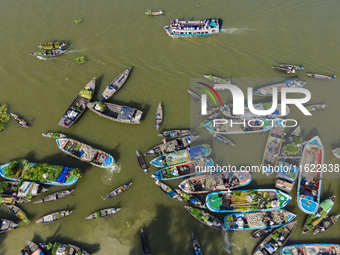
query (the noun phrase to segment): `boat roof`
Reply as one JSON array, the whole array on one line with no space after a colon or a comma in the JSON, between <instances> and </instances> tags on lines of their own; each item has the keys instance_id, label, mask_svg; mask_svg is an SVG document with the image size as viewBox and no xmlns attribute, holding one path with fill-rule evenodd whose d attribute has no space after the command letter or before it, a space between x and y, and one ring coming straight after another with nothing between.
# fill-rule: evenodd
<instances>
[{"instance_id":1,"label":"boat roof","mask_svg":"<svg viewBox=\"0 0 340 255\"><path fill-rule=\"evenodd\" d=\"M135 109L133 108L128 107L126 106L122 106L122 107L118 115L118 119L123 120L130 120L132 117L134 113Z\"/></svg>"}]
</instances>

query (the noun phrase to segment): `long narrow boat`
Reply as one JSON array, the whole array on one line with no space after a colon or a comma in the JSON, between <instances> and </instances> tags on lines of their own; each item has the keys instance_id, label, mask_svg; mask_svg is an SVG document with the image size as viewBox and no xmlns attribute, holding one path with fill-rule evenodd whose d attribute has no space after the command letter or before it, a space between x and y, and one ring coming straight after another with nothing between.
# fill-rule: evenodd
<instances>
[{"instance_id":1,"label":"long narrow boat","mask_svg":"<svg viewBox=\"0 0 340 255\"><path fill-rule=\"evenodd\" d=\"M56 254L70 255L90 255L90 253L79 247L71 244L64 244L57 242L54 243L39 243L40 246L45 250L49 251L51 250L53 254L53 250L54 252L55 250Z\"/></svg>"},{"instance_id":2,"label":"long narrow boat","mask_svg":"<svg viewBox=\"0 0 340 255\"><path fill-rule=\"evenodd\" d=\"M144 159L139 153L140 152L136 151L137 160L142 170L147 174L148 169Z\"/></svg>"},{"instance_id":3,"label":"long narrow boat","mask_svg":"<svg viewBox=\"0 0 340 255\"><path fill-rule=\"evenodd\" d=\"M316 228L313 234L314 235L324 232L332 226L339 220L340 216L340 215L335 215L337 216L332 216L328 217L321 222Z\"/></svg>"},{"instance_id":4,"label":"long narrow boat","mask_svg":"<svg viewBox=\"0 0 340 255\"><path fill-rule=\"evenodd\" d=\"M204 173L198 174L195 176L188 178L181 182L178 186L183 192L190 194L196 194L207 193L213 191L223 191L236 188L242 187L248 185L252 180L251 176L249 172L233 171L228 172Z\"/></svg>"},{"instance_id":5,"label":"long narrow boat","mask_svg":"<svg viewBox=\"0 0 340 255\"><path fill-rule=\"evenodd\" d=\"M4 203L5 207L6 205L7 207L11 212L13 214L21 220L25 222L27 224L31 223L30 222L30 221L27 216L25 212L18 207L14 205L8 205Z\"/></svg>"},{"instance_id":6,"label":"long narrow boat","mask_svg":"<svg viewBox=\"0 0 340 255\"><path fill-rule=\"evenodd\" d=\"M115 159L109 154L105 152L83 143L70 138L63 138L61 139L56 139L56 141L60 150L61 150L67 154L80 160L102 168L110 168L115 165Z\"/></svg>"},{"instance_id":7,"label":"long narrow boat","mask_svg":"<svg viewBox=\"0 0 340 255\"><path fill-rule=\"evenodd\" d=\"M280 189L286 192L290 192L292 189L296 181L302 157L303 145L303 141L301 137L301 128L302 127L298 126L289 134L285 136L282 146L280 155L279 156L278 163L279 171L277 172L276 179L275 187Z\"/></svg>"},{"instance_id":8,"label":"long narrow boat","mask_svg":"<svg viewBox=\"0 0 340 255\"><path fill-rule=\"evenodd\" d=\"M230 214L225 217L224 222L227 230L246 230L263 229L274 228L279 227L291 222L295 219L296 215L285 210L281 209L275 209L268 211L256 211L245 213L234 213Z\"/></svg>"},{"instance_id":9,"label":"long narrow boat","mask_svg":"<svg viewBox=\"0 0 340 255\"><path fill-rule=\"evenodd\" d=\"M336 148L332 150L332 153L338 158L340 158L340 148Z\"/></svg>"},{"instance_id":10,"label":"long narrow boat","mask_svg":"<svg viewBox=\"0 0 340 255\"><path fill-rule=\"evenodd\" d=\"M121 210L121 208L106 208L108 209L104 209L96 212L92 214L85 218L86 219L97 219L106 217L114 214Z\"/></svg>"},{"instance_id":11,"label":"long narrow boat","mask_svg":"<svg viewBox=\"0 0 340 255\"><path fill-rule=\"evenodd\" d=\"M278 94L281 94L281 89L284 88L301 88L308 82L305 82L301 80L294 79L292 80L287 80L283 82L278 83L264 86L259 88L259 89L253 91L253 94L260 96L272 96L273 92L273 88L277 88L278 90Z\"/></svg>"},{"instance_id":12,"label":"long narrow boat","mask_svg":"<svg viewBox=\"0 0 340 255\"><path fill-rule=\"evenodd\" d=\"M19 225L9 220L5 219L0 219L0 233L3 233L12 229L14 229Z\"/></svg>"},{"instance_id":13,"label":"long narrow boat","mask_svg":"<svg viewBox=\"0 0 340 255\"><path fill-rule=\"evenodd\" d=\"M71 194L74 190L74 189L72 190L64 190L55 192L44 197L32 203L35 203L33 204L40 203L44 203L54 201L58 199L64 198L65 197Z\"/></svg>"},{"instance_id":14,"label":"long narrow boat","mask_svg":"<svg viewBox=\"0 0 340 255\"><path fill-rule=\"evenodd\" d=\"M27 240L26 241L27 247L29 254L36 255L44 255L44 254L40 248L37 244L31 241Z\"/></svg>"},{"instance_id":15,"label":"long narrow boat","mask_svg":"<svg viewBox=\"0 0 340 255\"><path fill-rule=\"evenodd\" d=\"M11 205L18 204L27 203L31 202L31 200L26 198L18 198L14 196L8 195L0 195L0 204L4 203L9 204L13 204Z\"/></svg>"},{"instance_id":16,"label":"long narrow boat","mask_svg":"<svg viewBox=\"0 0 340 255\"><path fill-rule=\"evenodd\" d=\"M137 109L125 106L123 106L115 104L102 102L92 102L87 104L87 107L93 112L100 116L108 119L114 121L123 123L134 124L140 124L141 122L143 112Z\"/></svg>"},{"instance_id":17,"label":"long narrow boat","mask_svg":"<svg viewBox=\"0 0 340 255\"><path fill-rule=\"evenodd\" d=\"M69 51L65 49L56 48L58 49L52 49L46 50L42 49L36 52L32 52L34 53L30 54L39 58L50 58L54 57L59 56Z\"/></svg>"},{"instance_id":18,"label":"long narrow boat","mask_svg":"<svg viewBox=\"0 0 340 255\"><path fill-rule=\"evenodd\" d=\"M190 136L191 133L190 130L168 130L170 131L165 131L161 133L158 134L158 136L163 137L169 139L174 139L185 136Z\"/></svg>"},{"instance_id":19,"label":"long narrow boat","mask_svg":"<svg viewBox=\"0 0 340 255\"><path fill-rule=\"evenodd\" d=\"M290 69L295 69L296 71L298 70L302 70L304 69L302 65L285 64L279 64L279 66Z\"/></svg>"},{"instance_id":20,"label":"long narrow boat","mask_svg":"<svg viewBox=\"0 0 340 255\"><path fill-rule=\"evenodd\" d=\"M270 233L274 231L275 229L276 228L271 229L273 228L262 228L264 229L260 229L253 232L249 238L258 238L266 236Z\"/></svg>"},{"instance_id":21,"label":"long narrow boat","mask_svg":"<svg viewBox=\"0 0 340 255\"><path fill-rule=\"evenodd\" d=\"M225 227L223 223L218 219L212 215L202 210L188 206L184 206L187 211L196 219L200 221L202 223L210 227L221 230L225 230Z\"/></svg>"},{"instance_id":22,"label":"long narrow boat","mask_svg":"<svg viewBox=\"0 0 340 255\"><path fill-rule=\"evenodd\" d=\"M86 104L90 102L94 94L95 88L95 78L93 78L90 82L85 85L84 87L77 95L73 100L60 120L58 124L59 125L63 127L69 128L70 127L76 122L86 109Z\"/></svg>"},{"instance_id":23,"label":"long narrow boat","mask_svg":"<svg viewBox=\"0 0 340 255\"><path fill-rule=\"evenodd\" d=\"M202 36L213 35L220 32L220 28L219 21L218 19L208 19L191 21L185 20L181 20L175 19L177 20L173 20L169 26L164 26L164 28L169 36L173 37L183 37Z\"/></svg>"},{"instance_id":24,"label":"long narrow boat","mask_svg":"<svg viewBox=\"0 0 340 255\"><path fill-rule=\"evenodd\" d=\"M15 119L19 125L25 128L28 128L27 122L23 119L21 118L17 115L12 113L9 113L13 119Z\"/></svg>"},{"instance_id":25,"label":"long narrow boat","mask_svg":"<svg viewBox=\"0 0 340 255\"><path fill-rule=\"evenodd\" d=\"M104 198L103 199L103 200L107 200L108 199L113 198L119 195L128 189L132 185L132 181L131 183L123 185L117 188L111 192Z\"/></svg>"},{"instance_id":26,"label":"long narrow boat","mask_svg":"<svg viewBox=\"0 0 340 255\"><path fill-rule=\"evenodd\" d=\"M194 161L196 159L207 157L211 154L211 149L209 145L207 144L203 144L205 145L199 145L187 148L187 149L182 150L167 154L161 155L152 160L150 163L151 164L159 168L172 166L175 165L187 163Z\"/></svg>"},{"instance_id":27,"label":"long narrow boat","mask_svg":"<svg viewBox=\"0 0 340 255\"><path fill-rule=\"evenodd\" d=\"M255 119L215 119L208 122L204 124L204 127L210 132L218 134L240 134L255 133L268 131L272 128L273 120L266 118L257 118Z\"/></svg>"},{"instance_id":28,"label":"long narrow boat","mask_svg":"<svg viewBox=\"0 0 340 255\"><path fill-rule=\"evenodd\" d=\"M203 255L203 252L201 250L201 246L196 236L195 236L193 232L191 232L191 240L194 252L195 255Z\"/></svg>"},{"instance_id":29,"label":"long narrow boat","mask_svg":"<svg viewBox=\"0 0 340 255\"><path fill-rule=\"evenodd\" d=\"M222 135L216 134L209 131L208 131L211 135L219 141L225 144L232 145L230 146L235 146L235 145L231 140L226 137Z\"/></svg>"},{"instance_id":30,"label":"long narrow boat","mask_svg":"<svg viewBox=\"0 0 340 255\"><path fill-rule=\"evenodd\" d=\"M74 211L65 210L64 211L60 211L49 214L44 216L36 221L34 222L37 223L47 223L55 221L63 218L71 214Z\"/></svg>"},{"instance_id":31,"label":"long narrow boat","mask_svg":"<svg viewBox=\"0 0 340 255\"><path fill-rule=\"evenodd\" d=\"M60 138L64 138L67 136L65 135L60 133L56 133L56 132L54 133L42 133L42 136L49 138L57 139Z\"/></svg>"},{"instance_id":32,"label":"long narrow boat","mask_svg":"<svg viewBox=\"0 0 340 255\"><path fill-rule=\"evenodd\" d=\"M27 181L21 181L23 182L15 181L9 181L5 182L0 182L0 188L1 186L0 194L6 195L10 195L14 196L18 198L24 198L29 197L36 196L43 193L48 191L48 189L43 187L41 184L33 182Z\"/></svg>"},{"instance_id":33,"label":"long narrow boat","mask_svg":"<svg viewBox=\"0 0 340 255\"><path fill-rule=\"evenodd\" d=\"M35 167L39 167L44 169L44 174L49 172L47 171L52 169L60 171L58 177L55 176L48 179L43 177L42 173L40 182L34 179L28 181L34 181L41 184L60 186L67 186L75 184L79 178L74 176L72 171L76 169L61 166L57 165L50 165L46 163L31 163L23 159L21 159L1 165L0 166L0 176L8 180L13 181L22 181L21 177L25 172L30 173L25 175L25 177L34 175L36 172ZM25 162L26 166L31 165L31 168L23 168L23 163ZM8 171L9 168L12 171ZM13 176L13 171L15 173Z\"/></svg>"},{"instance_id":34,"label":"long narrow boat","mask_svg":"<svg viewBox=\"0 0 340 255\"><path fill-rule=\"evenodd\" d=\"M174 139L167 142L164 140L162 144L157 145L150 149L143 155L147 156L155 156L163 154L169 153L187 148L192 143L200 136L185 136L178 138Z\"/></svg>"},{"instance_id":35,"label":"long narrow boat","mask_svg":"<svg viewBox=\"0 0 340 255\"><path fill-rule=\"evenodd\" d=\"M262 170L266 172L264 173L268 176L274 172L274 169L277 165L278 161L278 157L280 153L283 139L285 132L285 127L283 124L283 120L281 119L275 119L274 125L270 131L265 147L262 162Z\"/></svg>"},{"instance_id":36,"label":"long narrow boat","mask_svg":"<svg viewBox=\"0 0 340 255\"><path fill-rule=\"evenodd\" d=\"M211 74L207 75L203 75L205 78L217 83L223 84L224 83L230 83L230 79L217 77L218 76L214 76Z\"/></svg>"},{"instance_id":37,"label":"long narrow boat","mask_svg":"<svg viewBox=\"0 0 340 255\"><path fill-rule=\"evenodd\" d=\"M192 91L188 90L188 91L190 95L194 100L196 103L201 104L201 97L197 95L197 94Z\"/></svg>"},{"instance_id":38,"label":"long narrow boat","mask_svg":"<svg viewBox=\"0 0 340 255\"><path fill-rule=\"evenodd\" d=\"M162 10L156 12L152 12L151 9L149 9L144 13L148 16L157 16L165 14L164 13L164 11L160 11Z\"/></svg>"},{"instance_id":39,"label":"long narrow boat","mask_svg":"<svg viewBox=\"0 0 340 255\"><path fill-rule=\"evenodd\" d=\"M158 180L155 181L156 185L158 185L161 190L167 195L172 198L179 201L183 201L179 194L176 194L178 193L167 185L163 183Z\"/></svg>"},{"instance_id":40,"label":"long narrow boat","mask_svg":"<svg viewBox=\"0 0 340 255\"><path fill-rule=\"evenodd\" d=\"M297 224L297 221L294 221L278 228L273 232L266 237L257 247L253 253L253 255L266 255L270 254L272 255L278 253L291 236L292 235Z\"/></svg>"},{"instance_id":41,"label":"long narrow boat","mask_svg":"<svg viewBox=\"0 0 340 255\"><path fill-rule=\"evenodd\" d=\"M283 67L272 66L273 69L277 71L289 74L294 73L297 71L295 69L291 69Z\"/></svg>"},{"instance_id":42,"label":"long narrow boat","mask_svg":"<svg viewBox=\"0 0 340 255\"><path fill-rule=\"evenodd\" d=\"M222 213L227 212L249 212L257 210L262 211L266 211L277 208L281 208L285 207L292 197L286 194L279 190L273 189L256 189L252 190L220 191L209 193L206 198L206 205L209 210L213 212L218 212Z\"/></svg>"},{"instance_id":43,"label":"long narrow boat","mask_svg":"<svg viewBox=\"0 0 340 255\"><path fill-rule=\"evenodd\" d=\"M151 177L152 177L159 180L171 180L185 177L199 173L202 171L206 170L214 164L213 160L209 158L201 158L188 163L184 163L168 167L163 168L154 173Z\"/></svg>"},{"instance_id":44,"label":"long narrow boat","mask_svg":"<svg viewBox=\"0 0 340 255\"><path fill-rule=\"evenodd\" d=\"M102 94L99 100L99 102L102 102L109 99L111 97L122 87L128 78L129 75L131 70L131 67L125 70L114 79L106 88Z\"/></svg>"},{"instance_id":45,"label":"long narrow boat","mask_svg":"<svg viewBox=\"0 0 340 255\"><path fill-rule=\"evenodd\" d=\"M319 206L321 189L322 181L322 176L324 159L324 148L319 137L315 136L306 143L304 147L303 154L299 176L298 185L298 195L297 199L299 208L304 212L308 214L315 214L317 211Z\"/></svg>"},{"instance_id":46,"label":"long narrow boat","mask_svg":"<svg viewBox=\"0 0 340 255\"><path fill-rule=\"evenodd\" d=\"M206 114L202 115L204 114L199 114L195 116L197 117L201 117L205 116L205 117L209 115L215 114L220 111L223 107L222 105L220 106L211 107L207 108L207 110Z\"/></svg>"},{"instance_id":47,"label":"long narrow boat","mask_svg":"<svg viewBox=\"0 0 340 255\"><path fill-rule=\"evenodd\" d=\"M192 205L201 209L206 209L206 208L205 204L201 202L198 198L193 196L194 195L187 194L182 191L179 189L175 189L176 191L181 197L184 200L188 202Z\"/></svg>"},{"instance_id":48,"label":"long narrow boat","mask_svg":"<svg viewBox=\"0 0 340 255\"><path fill-rule=\"evenodd\" d=\"M333 80L337 77L334 75L327 75L312 73L307 73L307 77L308 76L312 78L326 80Z\"/></svg>"},{"instance_id":49,"label":"long narrow boat","mask_svg":"<svg viewBox=\"0 0 340 255\"><path fill-rule=\"evenodd\" d=\"M150 252L149 247L145 233L142 227L141 230L141 241L144 255L150 255Z\"/></svg>"},{"instance_id":50,"label":"long narrow boat","mask_svg":"<svg viewBox=\"0 0 340 255\"><path fill-rule=\"evenodd\" d=\"M307 255L314 255L318 254L323 255L340 255L340 245L338 244L296 244L294 245L290 245L282 247L280 254L283 255L300 255L298 254Z\"/></svg>"},{"instance_id":51,"label":"long narrow boat","mask_svg":"<svg viewBox=\"0 0 340 255\"><path fill-rule=\"evenodd\" d=\"M245 113L242 115L233 115L233 104L229 103L231 104L223 105L225 106L219 110L226 116L230 118L240 118L242 119L253 118L262 117L260 116L252 113L248 107L249 106L245 106L244 109ZM274 112L268 115L266 115L266 118L270 118L283 117L287 116L290 112L290 108L286 105L286 115L283 115L281 111L281 104L278 104ZM257 110L263 111L266 110L270 109L272 106L272 102L267 102L269 103L257 103L252 106Z\"/></svg>"},{"instance_id":52,"label":"long narrow boat","mask_svg":"<svg viewBox=\"0 0 340 255\"><path fill-rule=\"evenodd\" d=\"M309 111L314 111L322 109L325 109L327 105L325 104L312 104L314 105L309 105L304 107Z\"/></svg>"},{"instance_id":53,"label":"long narrow boat","mask_svg":"<svg viewBox=\"0 0 340 255\"><path fill-rule=\"evenodd\" d=\"M156 129L157 131L160 127L163 121L163 110L160 102L156 111L155 119L155 123Z\"/></svg>"},{"instance_id":54,"label":"long narrow boat","mask_svg":"<svg viewBox=\"0 0 340 255\"><path fill-rule=\"evenodd\" d=\"M56 49L63 48L67 46L67 43L64 41L51 41L47 42L41 43L40 44L38 47L41 49L48 50L52 49Z\"/></svg>"}]
</instances>

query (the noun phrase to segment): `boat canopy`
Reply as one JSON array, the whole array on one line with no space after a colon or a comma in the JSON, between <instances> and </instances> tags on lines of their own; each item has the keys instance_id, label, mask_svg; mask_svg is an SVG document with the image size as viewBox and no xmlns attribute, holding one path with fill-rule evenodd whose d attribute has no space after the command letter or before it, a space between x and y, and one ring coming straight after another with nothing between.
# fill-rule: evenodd
<instances>
[{"instance_id":1,"label":"boat canopy","mask_svg":"<svg viewBox=\"0 0 340 255\"><path fill-rule=\"evenodd\" d=\"M118 119L123 120L131 120L135 111L135 109L125 106L122 106L122 107L119 113L118 118Z\"/></svg>"}]
</instances>

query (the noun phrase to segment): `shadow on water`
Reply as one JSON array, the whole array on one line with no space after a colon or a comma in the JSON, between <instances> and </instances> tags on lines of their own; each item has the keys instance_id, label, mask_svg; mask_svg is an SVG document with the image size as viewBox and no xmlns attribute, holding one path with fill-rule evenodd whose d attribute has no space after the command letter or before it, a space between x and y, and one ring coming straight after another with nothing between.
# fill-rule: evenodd
<instances>
[{"instance_id":1,"label":"shadow on water","mask_svg":"<svg viewBox=\"0 0 340 255\"><path fill-rule=\"evenodd\" d=\"M100 88L103 81L104 74L102 74L97 78L96 76L96 87L94 93L94 94L91 101L95 101L97 97L98 99L99 95L101 95L102 91L100 91L100 89L98 88Z\"/></svg>"}]
</instances>

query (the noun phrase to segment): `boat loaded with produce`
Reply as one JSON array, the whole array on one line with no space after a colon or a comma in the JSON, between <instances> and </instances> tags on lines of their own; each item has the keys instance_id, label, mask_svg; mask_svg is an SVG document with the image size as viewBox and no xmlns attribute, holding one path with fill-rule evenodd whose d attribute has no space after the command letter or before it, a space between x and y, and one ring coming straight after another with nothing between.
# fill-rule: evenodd
<instances>
[{"instance_id":1,"label":"boat loaded with produce","mask_svg":"<svg viewBox=\"0 0 340 255\"><path fill-rule=\"evenodd\" d=\"M36 243L26 240L26 244L27 244L25 248L21 250L21 254L24 255L43 255L45 254ZM52 254L55 255L57 254Z\"/></svg>"},{"instance_id":2,"label":"boat loaded with produce","mask_svg":"<svg viewBox=\"0 0 340 255\"><path fill-rule=\"evenodd\" d=\"M206 209L205 204L201 202L198 198L190 194L185 193L181 190L179 189L175 189L176 193L180 195L182 199L188 202L195 207L201 208L202 209Z\"/></svg>"},{"instance_id":3,"label":"boat loaded with produce","mask_svg":"<svg viewBox=\"0 0 340 255\"><path fill-rule=\"evenodd\" d=\"M289 245L282 247L280 254L281 255L310 255L340 255L340 245L338 244L296 244L294 245Z\"/></svg>"},{"instance_id":4,"label":"boat loaded with produce","mask_svg":"<svg viewBox=\"0 0 340 255\"><path fill-rule=\"evenodd\" d=\"M52 255L91 255L88 252L74 245L70 244L65 244L57 242L53 243L39 243L39 244L44 250L49 251L50 251Z\"/></svg>"},{"instance_id":5,"label":"boat loaded with produce","mask_svg":"<svg viewBox=\"0 0 340 255\"><path fill-rule=\"evenodd\" d=\"M278 91L277 91L280 96L281 92L281 89L284 88L301 88L308 82L305 82L301 80L295 79L291 79L293 80L287 80L283 82L278 83L264 86L258 89L253 91L253 94L260 96L272 96L273 92L273 88L277 88Z\"/></svg>"},{"instance_id":6,"label":"boat loaded with produce","mask_svg":"<svg viewBox=\"0 0 340 255\"><path fill-rule=\"evenodd\" d=\"M210 227L221 230L226 230L225 226L224 225L219 219L208 213L204 211L197 208L192 207L188 206L184 206L187 211L196 219L202 223Z\"/></svg>"},{"instance_id":7,"label":"boat loaded with produce","mask_svg":"<svg viewBox=\"0 0 340 255\"><path fill-rule=\"evenodd\" d=\"M4 203L5 207L6 205L7 207L13 215L14 215L18 218L23 221L27 224L31 223L30 222L29 218L28 217L24 211L18 207L14 205L9 205Z\"/></svg>"},{"instance_id":8,"label":"boat loaded with produce","mask_svg":"<svg viewBox=\"0 0 340 255\"><path fill-rule=\"evenodd\" d=\"M6 182L0 182L0 194L3 195L9 195L14 196L18 198L26 198L30 199L33 197L48 191L48 189L43 187L41 184L29 181L8 181Z\"/></svg>"},{"instance_id":9,"label":"boat loaded with produce","mask_svg":"<svg viewBox=\"0 0 340 255\"><path fill-rule=\"evenodd\" d=\"M158 185L161 190L167 195L172 198L179 201L183 201L181 197L175 190L171 188L167 185L158 180L155 181L156 185Z\"/></svg>"},{"instance_id":10,"label":"boat loaded with produce","mask_svg":"<svg viewBox=\"0 0 340 255\"><path fill-rule=\"evenodd\" d=\"M216 19L207 19L194 21L184 20L180 20L176 19L171 22L170 26L165 26L164 28L169 36L173 37L196 36L201 36L212 35L220 32L220 28L219 21Z\"/></svg>"}]
</instances>

